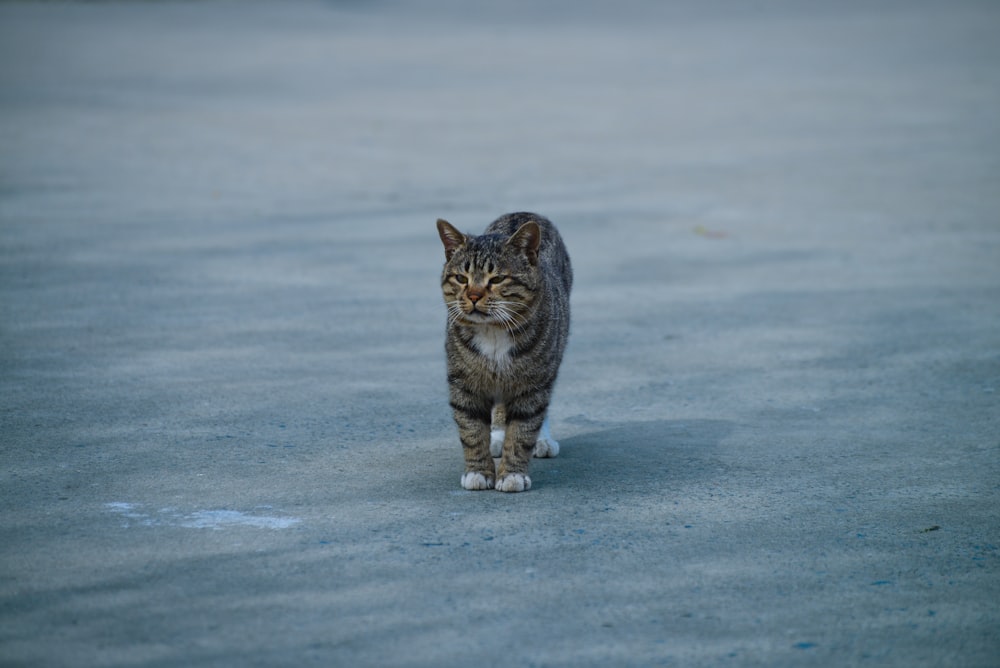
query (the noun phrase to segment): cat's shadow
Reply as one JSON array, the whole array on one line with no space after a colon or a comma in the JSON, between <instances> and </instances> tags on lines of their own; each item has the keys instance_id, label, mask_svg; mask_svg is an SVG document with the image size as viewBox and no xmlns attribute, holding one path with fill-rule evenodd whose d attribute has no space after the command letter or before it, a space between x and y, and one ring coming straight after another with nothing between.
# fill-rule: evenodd
<instances>
[{"instance_id":1,"label":"cat's shadow","mask_svg":"<svg viewBox=\"0 0 1000 668\"><path fill-rule=\"evenodd\" d=\"M732 423L722 420L690 420L659 420L636 422L595 424L593 431L579 430L583 424L574 425L575 434L558 439L561 446L559 457L534 461L532 474L539 487L573 487L626 490L671 487L724 475L728 465L719 457L719 445L733 430Z\"/></svg>"}]
</instances>

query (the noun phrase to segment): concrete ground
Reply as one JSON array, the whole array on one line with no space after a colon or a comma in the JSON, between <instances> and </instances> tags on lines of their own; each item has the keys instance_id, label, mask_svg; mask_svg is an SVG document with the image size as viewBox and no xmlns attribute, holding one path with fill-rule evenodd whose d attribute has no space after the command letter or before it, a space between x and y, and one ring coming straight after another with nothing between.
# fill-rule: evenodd
<instances>
[{"instance_id":1,"label":"concrete ground","mask_svg":"<svg viewBox=\"0 0 1000 668\"><path fill-rule=\"evenodd\" d=\"M508 2L486 10L453 0L385 2L1 3L0 24L0 664L6 666L1000 666L1000 64L1000 4L977 2ZM534 463L532 490L514 495L460 489L461 453L446 401L436 217L473 232L509 210L537 210L560 225L576 269L572 339L551 413L562 455Z\"/></svg>"}]
</instances>

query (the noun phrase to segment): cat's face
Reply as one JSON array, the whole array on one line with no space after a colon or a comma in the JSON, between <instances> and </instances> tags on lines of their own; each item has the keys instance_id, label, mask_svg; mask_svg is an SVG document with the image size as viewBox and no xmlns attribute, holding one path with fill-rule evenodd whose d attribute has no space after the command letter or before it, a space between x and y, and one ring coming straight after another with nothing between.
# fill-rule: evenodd
<instances>
[{"instance_id":1,"label":"cat's face","mask_svg":"<svg viewBox=\"0 0 1000 668\"><path fill-rule=\"evenodd\" d=\"M438 220L438 230L445 248L446 260L442 274L442 289L450 320L471 324L484 324L502 327L512 332L525 323L536 298L539 280L537 261L540 230L537 224L529 221L508 238L498 235L469 236L461 233L444 220Z\"/></svg>"}]
</instances>

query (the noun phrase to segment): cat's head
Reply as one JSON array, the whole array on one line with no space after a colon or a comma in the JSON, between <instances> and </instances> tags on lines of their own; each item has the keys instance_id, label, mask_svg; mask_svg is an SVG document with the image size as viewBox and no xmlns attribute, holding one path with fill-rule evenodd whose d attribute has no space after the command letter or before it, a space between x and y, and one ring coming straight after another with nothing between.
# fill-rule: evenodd
<instances>
[{"instance_id":1,"label":"cat's head","mask_svg":"<svg viewBox=\"0 0 1000 668\"><path fill-rule=\"evenodd\" d=\"M537 298L539 285L538 252L541 239L541 229L536 222L530 221L523 224L511 235L494 234L475 236L463 234L445 220L438 219L437 224L439 234L444 245L446 259L442 275L442 291L449 313L449 320L471 324L490 324L503 327L512 332L525 323Z\"/></svg>"}]
</instances>

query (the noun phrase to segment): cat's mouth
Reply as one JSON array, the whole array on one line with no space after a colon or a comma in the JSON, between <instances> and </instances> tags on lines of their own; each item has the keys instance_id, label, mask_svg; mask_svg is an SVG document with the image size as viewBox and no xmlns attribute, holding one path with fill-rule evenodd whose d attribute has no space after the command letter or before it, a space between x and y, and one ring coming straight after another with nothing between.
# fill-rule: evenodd
<instances>
[{"instance_id":1,"label":"cat's mouth","mask_svg":"<svg viewBox=\"0 0 1000 668\"><path fill-rule=\"evenodd\" d=\"M484 299L473 302L468 302L463 310L463 319L467 324L503 327L509 329L520 326L523 321L523 316L515 308L497 302L484 303Z\"/></svg>"},{"instance_id":2,"label":"cat's mouth","mask_svg":"<svg viewBox=\"0 0 1000 668\"><path fill-rule=\"evenodd\" d=\"M488 309L485 305L480 306L480 305L474 303L464 315L466 320L471 323L478 324L482 324L495 321L495 317Z\"/></svg>"},{"instance_id":3,"label":"cat's mouth","mask_svg":"<svg viewBox=\"0 0 1000 668\"><path fill-rule=\"evenodd\" d=\"M479 321L490 319L490 316L488 312L480 309L474 304L466 314L466 316L474 320Z\"/></svg>"}]
</instances>

